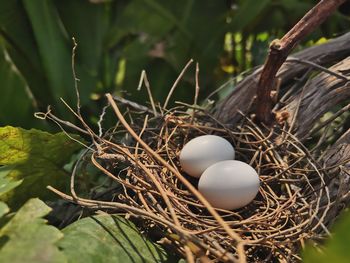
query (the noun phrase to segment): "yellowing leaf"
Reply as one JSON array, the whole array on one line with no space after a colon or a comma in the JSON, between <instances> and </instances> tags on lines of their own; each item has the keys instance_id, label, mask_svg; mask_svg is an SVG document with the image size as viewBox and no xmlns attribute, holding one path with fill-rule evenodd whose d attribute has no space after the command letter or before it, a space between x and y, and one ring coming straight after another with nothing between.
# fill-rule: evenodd
<instances>
[{"instance_id":1,"label":"yellowing leaf","mask_svg":"<svg viewBox=\"0 0 350 263\"><path fill-rule=\"evenodd\" d=\"M6 200L8 205L18 207L31 197L38 197L46 199L53 195L45 188L48 184L62 189L68 184L68 174L63 170L63 165L67 163L74 152L82 146L71 140L64 133L52 134L34 129L28 130L8 126L0 129L0 165L3 165L7 171L6 179L10 179L14 182L24 180L21 184L5 195L0 197L2 200Z\"/></svg>"}]
</instances>

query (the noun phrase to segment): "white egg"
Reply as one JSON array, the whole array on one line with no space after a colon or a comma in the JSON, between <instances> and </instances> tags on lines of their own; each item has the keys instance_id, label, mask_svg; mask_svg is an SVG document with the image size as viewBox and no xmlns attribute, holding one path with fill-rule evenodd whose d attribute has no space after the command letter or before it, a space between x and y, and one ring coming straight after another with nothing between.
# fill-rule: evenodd
<instances>
[{"instance_id":1,"label":"white egg","mask_svg":"<svg viewBox=\"0 0 350 263\"><path fill-rule=\"evenodd\" d=\"M191 140L185 145L181 151L180 156L180 164L183 170L191 176L199 178L204 171L211 165L220 161L228 160L232 160L235 156L235 152L233 146L225 139L221 137L213 135L203 135L195 138Z\"/></svg>"},{"instance_id":2,"label":"white egg","mask_svg":"<svg viewBox=\"0 0 350 263\"><path fill-rule=\"evenodd\" d=\"M240 208L250 203L255 197L259 189L259 176L253 167L243 162L235 160L228 160L219 162L207 168L199 179L198 190L207 200L213 207L229 210Z\"/></svg>"}]
</instances>

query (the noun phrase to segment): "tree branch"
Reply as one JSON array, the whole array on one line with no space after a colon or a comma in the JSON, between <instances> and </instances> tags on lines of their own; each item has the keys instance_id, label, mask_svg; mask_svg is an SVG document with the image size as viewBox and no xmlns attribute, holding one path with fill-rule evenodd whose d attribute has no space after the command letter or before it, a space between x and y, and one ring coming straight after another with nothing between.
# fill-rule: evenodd
<instances>
[{"instance_id":1,"label":"tree branch","mask_svg":"<svg viewBox=\"0 0 350 263\"><path fill-rule=\"evenodd\" d=\"M287 57L294 48L299 42L303 38L313 31L315 29L342 4L345 0L321 0L318 4L311 9L282 39L271 41L269 54L262 71L260 77L257 88L257 101L256 114L258 120L267 124L271 123L273 119L272 114L272 101L270 95L273 88L276 74L279 69L285 61Z\"/></svg>"}]
</instances>

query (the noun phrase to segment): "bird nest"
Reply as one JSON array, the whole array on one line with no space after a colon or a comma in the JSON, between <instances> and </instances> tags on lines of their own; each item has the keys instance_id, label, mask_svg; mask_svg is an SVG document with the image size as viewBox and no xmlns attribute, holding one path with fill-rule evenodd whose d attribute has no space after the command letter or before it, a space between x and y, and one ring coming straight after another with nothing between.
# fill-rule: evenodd
<instances>
[{"instance_id":1,"label":"bird nest","mask_svg":"<svg viewBox=\"0 0 350 263\"><path fill-rule=\"evenodd\" d=\"M243 114L240 122L233 127L221 123L207 112L199 108L183 105L156 115L144 113L123 114L112 96L107 94L109 105L118 119L117 124L104 133L96 134L83 122L85 129L81 131L91 136L93 143L84 154L85 160L89 159L104 175L121 186L121 190L116 191L113 200L90 199L79 197L75 189L76 168L72 176L71 195L67 195L51 189L66 199L86 207L96 209L105 209L110 212L123 211L127 217L136 219L141 230L150 234L161 235L161 243L172 248L193 263L195 259L200 259L204 262L212 260L219 262L249 262L281 260L292 261L300 261L299 253L306 240L317 238L328 229L322 224L331 202L325 181L326 175L302 143L285 128L278 125L271 127L258 126L249 118ZM179 162L179 153L186 142L195 137L206 134L215 134L228 140L235 147L237 159L249 164L258 172L260 180L260 188L257 196L250 204L238 210L230 211L213 208L197 190L198 180L189 176L182 171Z\"/></svg>"}]
</instances>

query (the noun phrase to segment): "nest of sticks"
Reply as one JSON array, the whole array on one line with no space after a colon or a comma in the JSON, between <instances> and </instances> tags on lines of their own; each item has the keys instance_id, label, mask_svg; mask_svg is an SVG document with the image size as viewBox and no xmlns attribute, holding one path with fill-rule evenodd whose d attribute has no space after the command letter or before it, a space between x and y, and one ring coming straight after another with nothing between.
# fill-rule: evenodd
<instances>
[{"instance_id":1,"label":"nest of sticks","mask_svg":"<svg viewBox=\"0 0 350 263\"><path fill-rule=\"evenodd\" d=\"M124 187L111 202L96 200L85 200L73 194L71 199L86 207L124 210L129 216L142 219L141 228L148 231L162 231L164 237L163 242L171 243L181 255L188 257L192 256L225 261L238 261L245 258L250 261L261 261L276 258L292 258L299 259L298 252L306 239L314 238L322 231L322 220L330 204L327 187L323 180L325 174L303 145L288 131L276 126L273 130L258 126L245 116L241 123L234 128L221 123L207 113L197 110L191 112L182 107L169 111L162 116L151 117L147 115L134 119L132 125L128 124L112 97L108 96L118 118L118 125L103 135L94 138L93 151L86 151L86 156L105 175ZM227 139L234 145L238 159L252 165L259 174L261 183L259 194L248 206L234 211L214 209L207 203L196 189L198 180L190 177L183 173L179 165L178 156L184 144L190 139L205 134L215 134ZM326 205L320 200L328 196Z\"/></svg>"},{"instance_id":2,"label":"nest of sticks","mask_svg":"<svg viewBox=\"0 0 350 263\"><path fill-rule=\"evenodd\" d=\"M248 109L244 112L236 112L234 125L221 122L226 119L197 106L196 98L194 105L181 104L173 109L158 108L158 113L152 101L153 111L138 105L126 102L107 94L108 106L117 119L117 124L103 132L99 121L100 132L96 133L85 123L78 110L75 114L82 123L82 128L61 120L49 111L40 117L53 120L61 125L65 124L91 137L92 142L76 165L72 175L70 195L51 189L65 199L85 207L96 209L104 209L111 213L122 211L126 216L135 219L141 230L151 235L156 234L164 245L170 247L190 262L199 259L204 262L223 262L300 261L300 251L306 240L318 240L328 234L329 216L335 205L333 189L329 189L334 174L338 173L339 162L327 167L323 161L315 158L315 151L311 152L299 139L287 119L270 127L254 124ZM197 190L198 180L183 173L179 164L179 153L186 142L195 137L206 134L214 134L227 139L235 147L237 159L248 163L258 172L260 179L260 187L258 195L249 205L238 210L230 211L213 208ZM78 195L76 189L76 180L79 164L82 160L90 162L108 178L120 187L111 200L104 200L100 198L83 198ZM303 70L295 70L296 74L312 74L309 66L302 63ZM304 94L308 90L302 84L295 94ZM335 75L321 70L321 74L337 79L342 79ZM127 104L126 111L121 111L120 104ZM298 110L303 105L299 95L298 100ZM329 121L321 125L323 129L333 122ZM279 106L285 110L289 104ZM337 111L333 120L341 115ZM297 121L294 114L293 124ZM318 143L315 148L321 149ZM296 76L290 75L289 80Z\"/></svg>"}]
</instances>

